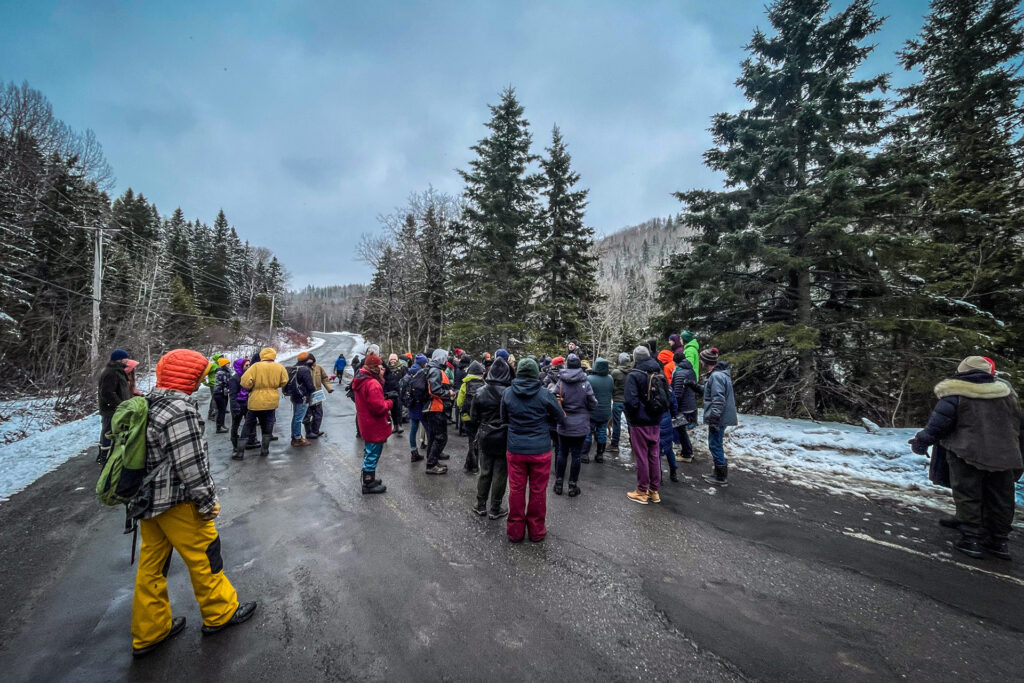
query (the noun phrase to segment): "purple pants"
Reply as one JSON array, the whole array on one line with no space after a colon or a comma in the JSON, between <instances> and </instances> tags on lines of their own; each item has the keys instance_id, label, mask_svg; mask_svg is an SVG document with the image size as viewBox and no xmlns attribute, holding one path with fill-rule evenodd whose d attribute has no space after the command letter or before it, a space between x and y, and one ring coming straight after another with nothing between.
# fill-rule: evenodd
<instances>
[{"instance_id":1,"label":"purple pants","mask_svg":"<svg viewBox=\"0 0 1024 683\"><path fill-rule=\"evenodd\" d=\"M637 489L642 492L650 490L659 491L661 481L660 452L660 425L651 425L649 426L630 426L629 430L632 450L635 462L637 475Z\"/></svg>"}]
</instances>

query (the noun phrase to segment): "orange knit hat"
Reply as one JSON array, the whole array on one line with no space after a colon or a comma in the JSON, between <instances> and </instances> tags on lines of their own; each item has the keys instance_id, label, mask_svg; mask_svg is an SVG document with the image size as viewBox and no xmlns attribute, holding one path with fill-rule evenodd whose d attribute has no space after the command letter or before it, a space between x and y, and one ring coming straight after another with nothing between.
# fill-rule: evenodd
<instances>
[{"instance_id":1,"label":"orange knit hat","mask_svg":"<svg viewBox=\"0 0 1024 683\"><path fill-rule=\"evenodd\" d=\"M210 364L206 358L197 351L186 349L177 349L164 354L158 362L156 368L157 388L172 389L191 395L210 368Z\"/></svg>"}]
</instances>

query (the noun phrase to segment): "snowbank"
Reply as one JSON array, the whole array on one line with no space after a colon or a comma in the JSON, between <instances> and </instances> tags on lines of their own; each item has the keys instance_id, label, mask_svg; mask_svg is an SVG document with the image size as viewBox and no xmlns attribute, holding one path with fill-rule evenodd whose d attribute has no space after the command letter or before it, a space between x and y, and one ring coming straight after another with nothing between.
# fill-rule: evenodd
<instances>
[{"instance_id":1,"label":"snowbank","mask_svg":"<svg viewBox=\"0 0 1024 683\"><path fill-rule=\"evenodd\" d=\"M928 458L911 453L908 442L916 433L916 429L880 429L875 433L868 433L864 427L835 423L816 423L811 421L742 415L739 426L729 429L726 438L726 454L739 469L753 470L800 486L872 499L893 499L916 506L950 509L952 505L949 489L932 485L928 479ZM1024 503L1024 486L1018 484L1017 497L1019 503Z\"/></svg>"},{"instance_id":2,"label":"snowbank","mask_svg":"<svg viewBox=\"0 0 1024 683\"><path fill-rule=\"evenodd\" d=\"M58 467L73 456L98 443L101 422L98 414L58 425L52 399L42 398L31 398L0 402L0 487L0 502L6 501L10 496L25 488L41 476ZM306 346L280 339L278 362L290 360L304 350L312 351L321 347L327 340L320 338L308 338ZM137 384L141 390L148 391L155 383L155 373L151 371L138 377ZM243 354L249 355L259 349L251 345L243 345L225 351L231 359Z\"/></svg>"}]
</instances>

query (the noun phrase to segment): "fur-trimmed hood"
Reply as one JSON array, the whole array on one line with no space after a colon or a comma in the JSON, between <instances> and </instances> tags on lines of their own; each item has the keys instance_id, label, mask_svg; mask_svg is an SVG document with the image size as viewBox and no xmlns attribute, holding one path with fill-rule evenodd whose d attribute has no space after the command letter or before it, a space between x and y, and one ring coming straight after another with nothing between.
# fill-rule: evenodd
<instances>
[{"instance_id":1,"label":"fur-trimmed hood","mask_svg":"<svg viewBox=\"0 0 1024 683\"><path fill-rule=\"evenodd\" d=\"M935 396L940 399L949 396L960 396L973 399L996 399L1008 396L1011 392L1009 386L1002 382L991 381L982 383L961 379L946 379L937 384L934 389Z\"/></svg>"}]
</instances>

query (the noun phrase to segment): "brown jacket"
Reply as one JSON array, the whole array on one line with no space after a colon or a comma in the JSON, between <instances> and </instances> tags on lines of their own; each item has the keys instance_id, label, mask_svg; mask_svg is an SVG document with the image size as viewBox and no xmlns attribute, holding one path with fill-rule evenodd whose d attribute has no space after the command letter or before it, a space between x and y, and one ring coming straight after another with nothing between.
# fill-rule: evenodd
<instances>
[{"instance_id":1,"label":"brown jacket","mask_svg":"<svg viewBox=\"0 0 1024 683\"><path fill-rule=\"evenodd\" d=\"M312 378L315 390L326 389L329 393L334 391L330 382L328 373L318 364L314 364L311 370Z\"/></svg>"},{"instance_id":2,"label":"brown jacket","mask_svg":"<svg viewBox=\"0 0 1024 683\"><path fill-rule=\"evenodd\" d=\"M955 404L955 420L952 431L940 441L944 447L978 469L989 471L1021 470L1022 466L1021 443L1021 410L1008 385L1002 382L976 383L959 379L950 379L939 383L935 388L935 393L941 402L945 400Z\"/></svg>"}]
</instances>

